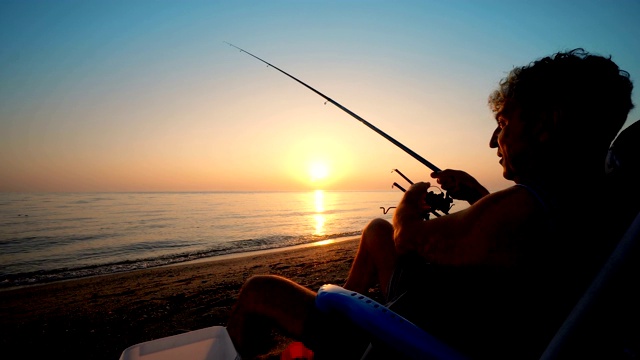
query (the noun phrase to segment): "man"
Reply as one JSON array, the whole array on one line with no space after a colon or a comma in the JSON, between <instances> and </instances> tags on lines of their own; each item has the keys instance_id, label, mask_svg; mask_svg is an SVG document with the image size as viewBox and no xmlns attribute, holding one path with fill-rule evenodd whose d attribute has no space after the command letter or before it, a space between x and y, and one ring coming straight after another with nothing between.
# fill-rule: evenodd
<instances>
[{"instance_id":1,"label":"man","mask_svg":"<svg viewBox=\"0 0 640 360\"><path fill-rule=\"evenodd\" d=\"M425 221L422 214L430 206L424 202L430 183L416 183L407 190L395 211L392 223L376 218L365 227L345 288L363 293L378 284L392 309L466 355L483 358L537 359L615 244L612 239L596 237L592 234L607 234L608 217L616 214L601 212L607 207L606 198L595 190L605 181L604 163L610 144L620 130L633 106L631 99L632 85L629 75L608 58L590 54L580 48L546 57L512 70L488 99L498 124L490 139L490 147L495 148L506 179L514 181L515 186L491 194L466 173L450 169L432 175L456 198L469 201L470 207L455 213ZM316 293L284 278L273 276L255 276L245 283L227 327L234 343L244 357L256 353L264 321L301 340L321 358L330 353L330 348L345 348L344 358L356 358L367 342L366 336L327 314L320 314L314 305Z\"/></svg>"}]
</instances>

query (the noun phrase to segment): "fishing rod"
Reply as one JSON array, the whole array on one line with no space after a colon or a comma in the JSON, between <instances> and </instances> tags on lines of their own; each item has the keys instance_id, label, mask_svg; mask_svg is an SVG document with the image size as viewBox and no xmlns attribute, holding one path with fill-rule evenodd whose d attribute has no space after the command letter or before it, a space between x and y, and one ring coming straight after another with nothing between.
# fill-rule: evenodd
<instances>
[{"instance_id":1,"label":"fishing rod","mask_svg":"<svg viewBox=\"0 0 640 360\"><path fill-rule=\"evenodd\" d=\"M398 141L381 130L361 117L324 94L302 81L274 65L243 49L228 42L223 42L243 52L277 70L315 93L356 119L398 147L436 173L442 171L436 166ZM441 216L434 210L439 210L447 214L452 200L449 196L442 193L436 194L429 192L428 197L430 196L438 204L437 207L432 205L434 209L430 212L437 216ZM412 184L411 181L395 169L405 180ZM397 187L404 191L403 187Z\"/></svg>"},{"instance_id":2,"label":"fishing rod","mask_svg":"<svg viewBox=\"0 0 640 360\"><path fill-rule=\"evenodd\" d=\"M438 172L442 171L438 167L393 138L361 117L314 88L286 72L264 60L232 44L225 41L225 43L253 57L262 62L286 75L320 96L337 107L361 122L368 127L407 153L426 166L433 171Z\"/></svg>"}]
</instances>

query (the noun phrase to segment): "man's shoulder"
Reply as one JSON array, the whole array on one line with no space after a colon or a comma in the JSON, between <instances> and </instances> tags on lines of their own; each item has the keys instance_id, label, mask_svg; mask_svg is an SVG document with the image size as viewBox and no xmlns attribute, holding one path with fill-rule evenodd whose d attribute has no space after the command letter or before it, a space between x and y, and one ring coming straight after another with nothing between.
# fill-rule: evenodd
<instances>
[{"instance_id":1,"label":"man's shoulder","mask_svg":"<svg viewBox=\"0 0 640 360\"><path fill-rule=\"evenodd\" d=\"M535 200L529 204L533 205L541 199L541 195L542 191L531 186L520 184L516 184L505 188L491 193L484 197L485 198L494 202L510 201L514 201ZM527 205L528 201L522 204Z\"/></svg>"},{"instance_id":2,"label":"man's shoulder","mask_svg":"<svg viewBox=\"0 0 640 360\"><path fill-rule=\"evenodd\" d=\"M541 197L534 191L531 188L519 185L514 185L487 195L482 198L471 207L478 213L490 214L494 217L499 217L507 221L512 220L533 218L540 219L540 217L547 216L548 209Z\"/></svg>"}]
</instances>

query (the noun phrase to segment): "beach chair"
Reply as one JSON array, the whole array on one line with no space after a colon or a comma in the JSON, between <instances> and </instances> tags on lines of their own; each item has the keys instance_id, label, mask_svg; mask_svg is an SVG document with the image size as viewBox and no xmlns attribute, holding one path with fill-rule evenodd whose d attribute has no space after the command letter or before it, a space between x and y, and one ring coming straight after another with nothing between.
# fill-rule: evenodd
<instances>
[{"instance_id":1,"label":"beach chair","mask_svg":"<svg viewBox=\"0 0 640 360\"><path fill-rule=\"evenodd\" d=\"M556 334L542 355L541 360L572 359L592 358L597 359L640 359L640 281L640 212L635 219L609 258L607 262Z\"/></svg>"},{"instance_id":2,"label":"beach chair","mask_svg":"<svg viewBox=\"0 0 640 360\"><path fill-rule=\"evenodd\" d=\"M466 357L398 314L366 296L356 292L348 290L336 285L328 284L323 286L319 289L316 299L316 306L321 312L338 314L354 324L359 328L369 333L372 342L359 360L370 359L395 359L462 360Z\"/></svg>"}]
</instances>

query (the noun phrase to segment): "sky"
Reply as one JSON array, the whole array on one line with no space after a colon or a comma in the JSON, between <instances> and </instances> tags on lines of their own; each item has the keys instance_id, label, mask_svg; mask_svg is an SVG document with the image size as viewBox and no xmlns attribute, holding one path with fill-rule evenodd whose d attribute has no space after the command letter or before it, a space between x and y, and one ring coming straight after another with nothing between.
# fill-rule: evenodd
<instances>
[{"instance_id":1,"label":"sky","mask_svg":"<svg viewBox=\"0 0 640 360\"><path fill-rule=\"evenodd\" d=\"M241 1L129 1L0 0L0 192L229 191L388 190L394 182L407 185L393 169L397 169L414 181L428 181L431 170L371 129L288 77L225 43L230 42L289 73L352 111L438 167L466 170L493 192L511 184L503 179L496 152L487 145L496 123L487 105L487 97L509 70L555 52L581 47L591 52L611 57L639 85L640 72L640 0L446 1ZM626 125L640 118L640 89L632 96L637 108L632 111Z\"/></svg>"}]
</instances>

